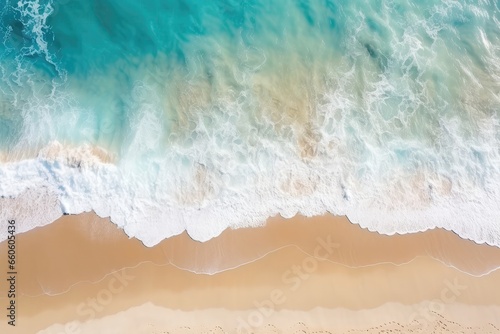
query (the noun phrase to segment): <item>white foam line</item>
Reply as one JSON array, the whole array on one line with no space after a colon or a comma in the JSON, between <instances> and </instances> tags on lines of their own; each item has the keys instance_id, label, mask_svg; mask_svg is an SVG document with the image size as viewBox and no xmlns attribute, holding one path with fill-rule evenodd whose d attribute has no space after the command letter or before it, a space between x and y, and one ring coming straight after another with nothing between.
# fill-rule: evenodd
<instances>
[{"instance_id":1,"label":"white foam line","mask_svg":"<svg viewBox=\"0 0 500 334\"><path fill-rule=\"evenodd\" d=\"M80 281L73 284L64 291L57 293L43 293L35 295L22 294L27 297L38 297L46 295L51 296L57 296L68 292L77 285L86 284L98 284L110 276L122 270L135 269L142 265L151 264L158 267L164 267L170 265L180 270L193 273L199 275L204 275L213 276L227 271L234 270L261 260L284 249L291 248L297 249L304 254L317 260L323 262L328 262L335 265L339 265L345 268L352 269L358 269L374 267L386 265L391 265L397 267L401 267L409 265L421 258L425 258L425 255L419 255L408 261L399 263L388 261L379 262L371 264L356 266L350 266L340 262L334 261L321 257L317 257L305 251L299 246L295 244L290 244L270 251L259 257L232 267L221 270L213 273L199 272L179 266L170 261L164 264L158 264L149 260L140 262L133 266L127 266L113 271L103 276L102 278L95 281L87 280ZM454 265L445 263L444 261L433 256L427 255L431 259L438 262L448 268L451 268L469 276L478 278L481 277L486 276L500 269L500 267L497 267L480 274L470 273L461 269Z\"/></svg>"}]
</instances>

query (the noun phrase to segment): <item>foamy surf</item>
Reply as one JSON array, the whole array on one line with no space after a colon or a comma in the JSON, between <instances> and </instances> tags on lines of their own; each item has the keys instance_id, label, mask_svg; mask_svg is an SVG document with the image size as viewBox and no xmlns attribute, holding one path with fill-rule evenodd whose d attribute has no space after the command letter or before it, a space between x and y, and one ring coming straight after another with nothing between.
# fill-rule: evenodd
<instances>
[{"instance_id":1,"label":"foamy surf","mask_svg":"<svg viewBox=\"0 0 500 334\"><path fill-rule=\"evenodd\" d=\"M152 246L164 239L181 233L185 230L196 240L205 241L217 236L226 228L256 227L264 224L268 217L279 214L285 217L291 217L298 213L308 216L320 215L326 212L348 216L352 222L382 234L411 233L439 227L454 231L462 237L479 242L500 246L497 237L500 232L495 221L500 215L496 206L498 193L482 194L477 191L464 199L461 193L449 193L442 197L432 196L428 187L412 187L414 194L390 191L393 189L362 186L346 199L345 186L330 187L340 182L325 169L307 169L307 165L298 165L303 169L293 169L283 163L274 181L269 176L246 192L236 189L225 189L223 181L215 178L211 171L199 166L192 171L191 179L181 179L175 174L158 171L174 177L163 181L172 186L157 188L163 191L151 192L150 174L126 174L119 166L102 162L87 149L73 150L60 148L60 144L54 144L49 148L44 149L38 158L5 164L1 170L2 183L0 189L6 198L1 199L3 220L19 217L19 232L24 232L34 227L50 223L62 214L74 214L93 210L102 217L109 217L131 237L139 238L146 246ZM57 151L62 155L54 156L46 153ZM183 196L179 195L178 188L186 192ZM7 235L2 232L2 241ZM33 213L24 217L27 211Z\"/></svg>"},{"instance_id":2,"label":"foamy surf","mask_svg":"<svg viewBox=\"0 0 500 334\"><path fill-rule=\"evenodd\" d=\"M355 1L321 4L316 2L292 5L285 1L239 4L226 7L217 2L202 4L190 0L185 7L152 2L149 7L108 1L96 7L85 1L54 2L38 0L7 3L1 17L4 42L1 50L2 84L0 192L2 209L0 225L12 216L19 220L19 233L52 222L58 215L95 211L99 216L108 217L129 235L150 246L186 230L194 240L205 241L220 234L224 229L260 226L269 216L319 215L326 212L348 216L352 222L382 234L411 233L441 226L475 242L500 246L500 69L499 10L496 2L406 2L378 5ZM29 209L18 203L29 197ZM6 228L0 231L1 240L6 239Z\"/></svg>"}]
</instances>

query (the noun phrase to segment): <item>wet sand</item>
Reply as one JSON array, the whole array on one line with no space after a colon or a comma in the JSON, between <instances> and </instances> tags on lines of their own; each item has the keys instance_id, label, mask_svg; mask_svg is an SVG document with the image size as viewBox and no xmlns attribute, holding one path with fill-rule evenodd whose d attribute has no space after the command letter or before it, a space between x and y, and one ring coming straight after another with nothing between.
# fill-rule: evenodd
<instances>
[{"instance_id":1,"label":"wet sand","mask_svg":"<svg viewBox=\"0 0 500 334\"><path fill-rule=\"evenodd\" d=\"M14 329L7 327L5 320L0 325L1 332L33 333L51 326L45 333L111 333L113 328L116 333L208 332L234 333L239 326L242 332L267 333L322 330L341 332L379 332L385 329L404 332L447 332L466 332L497 333L500 326L500 270L492 270L500 266L500 249L462 239L452 232L438 229L416 234L387 236L367 231L341 217L326 216L310 218L298 217L288 220L279 217L270 219L265 227L224 231L222 235L205 243L195 242L185 233L167 240L152 248L144 247L137 239L130 239L106 219L89 213L76 216L65 216L51 224L17 236L18 260L18 326ZM1 290L0 304L7 305L6 294ZM4 241L0 246L0 254L5 254L7 245ZM73 321L78 323L57 326Z\"/></svg>"}]
</instances>

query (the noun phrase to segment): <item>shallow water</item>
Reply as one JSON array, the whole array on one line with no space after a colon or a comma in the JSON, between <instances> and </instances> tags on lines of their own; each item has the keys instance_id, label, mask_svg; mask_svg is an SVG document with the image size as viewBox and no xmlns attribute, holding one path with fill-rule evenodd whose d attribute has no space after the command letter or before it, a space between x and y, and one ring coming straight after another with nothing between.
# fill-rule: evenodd
<instances>
[{"instance_id":1,"label":"shallow water","mask_svg":"<svg viewBox=\"0 0 500 334\"><path fill-rule=\"evenodd\" d=\"M256 226L277 212L289 218L298 212L308 215L325 213L346 214L354 222L386 234L413 232L439 226L476 241L499 245L500 153L500 13L497 1L384 1L368 4L364 1L148 1L146 5L131 1L4 1L0 27L3 40L0 50L1 69L0 160L0 195L18 197L29 188L54 193L61 214L95 210L150 246L187 229L193 238L204 241L219 234L227 227ZM115 158L112 165L96 161L87 147L105 147ZM37 216L46 214L47 206L34 207ZM33 223L25 219L20 230L32 229ZM16 207L2 211L16 216Z\"/></svg>"}]
</instances>

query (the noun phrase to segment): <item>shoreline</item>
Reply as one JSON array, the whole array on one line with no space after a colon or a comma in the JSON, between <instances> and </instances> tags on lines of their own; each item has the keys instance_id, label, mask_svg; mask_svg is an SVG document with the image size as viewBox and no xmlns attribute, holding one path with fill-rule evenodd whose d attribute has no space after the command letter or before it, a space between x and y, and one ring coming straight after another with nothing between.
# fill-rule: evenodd
<instances>
[{"instance_id":1,"label":"shoreline","mask_svg":"<svg viewBox=\"0 0 500 334\"><path fill-rule=\"evenodd\" d=\"M113 154L97 146L84 145L75 147L53 142L40 150L34 161L25 161L13 165L0 163L0 177L5 177L5 182L0 188L4 196L0 200L0 240L6 239L4 219L8 216L19 217L19 232L25 232L35 227L50 224L55 217L66 213L95 211L102 217L108 216L130 236L137 238L150 248L163 240L187 231L192 238L204 242L217 237L228 228L254 228L264 224L270 214L280 214L287 219L298 212L311 217L336 210L346 214L350 221L365 229L388 236L411 234L431 230L437 227L445 229L476 243L499 247L500 230L497 225L496 192L485 197L481 205L475 205L484 196L475 192L469 199L451 192L411 204L411 196L407 198L390 188L384 196L374 197L373 203L366 199L372 190L355 186L351 191L360 191L360 197L352 201L343 198L339 189L327 189L315 170L306 170L298 176L285 174L286 166L275 166L281 175L280 179L271 179L255 184L265 195L235 191L235 196L223 196L219 198L211 190L217 184L224 190L227 184L210 170L199 166L186 172L185 178L180 181L171 180L167 177L160 180L163 186L175 184L172 191L149 191L149 179L130 177L120 164L113 160ZM425 183L438 182L432 174L428 180L420 171L410 180L418 193L425 192ZM376 201L383 200L392 203L386 207ZM25 210L27 204L19 204L26 199L30 205L30 210ZM315 174L318 178L311 184L307 181ZM45 197L49 198L50 206L44 202ZM140 197L140 201L134 202L136 195ZM39 211L34 214L25 214L31 211ZM157 203L156 196L163 199ZM256 207L247 207L249 202Z\"/></svg>"},{"instance_id":2,"label":"shoreline","mask_svg":"<svg viewBox=\"0 0 500 334\"><path fill-rule=\"evenodd\" d=\"M366 311L377 319L387 303L406 305L401 312L394 310L393 317L407 319L409 310L442 298L443 290L447 299L454 297L453 303L440 302L446 308L461 304L463 310L483 309L500 317L500 292L497 287L500 276L499 270L475 277L449 265L477 272L500 264L500 249L462 239L452 232L437 229L418 234L386 236L369 231L349 222L346 218L329 215L309 218L299 216L289 219L274 217L263 227L223 231L222 235L204 243L192 240L186 232L148 249L139 240L131 238L109 221L92 213L63 216L52 224L18 235L19 259L20 309L19 322L34 326L37 331L59 323L79 322L79 328L102 325L101 318L119 322L130 309L130 316L141 317L148 303L156 304L158 314L173 314L179 310L188 318L205 310L210 314L215 309L222 309L229 314L251 314L258 308L254 305L271 299L273 290L278 289L286 293L286 301L275 305L276 312L298 312L313 323L321 323L314 313L316 308L324 308L326 313L341 314L341 310L362 314ZM209 274L197 274L180 268L188 266L199 271L227 267L225 271ZM110 299L93 312L88 299L104 300L109 295ZM352 323L368 324L361 315ZM449 286L455 287L459 294L451 295ZM0 297L0 306L7 301ZM442 262L432 256L442 256ZM0 243L1 252L6 244ZM229 270L234 263L240 264Z\"/></svg>"},{"instance_id":3,"label":"shoreline","mask_svg":"<svg viewBox=\"0 0 500 334\"><path fill-rule=\"evenodd\" d=\"M95 247L108 248L107 242L112 241L119 247L125 247L125 243L130 243L137 254L146 256L147 260L138 256L135 263L128 263L127 267L134 267L143 262L148 261L158 265L169 263L180 269L199 274L212 275L244 266L286 248L295 248L308 255L312 255L315 241L318 236L328 234L338 234L337 241L350 245L328 260L352 269L382 264L405 265L421 257L428 256L447 266L472 276L480 277L500 269L500 248L486 244L481 244L469 239L463 239L456 232L440 228L429 229L423 232L388 235L372 231L352 222L345 216L336 216L329 214L312 217L298 215L292 218L284 218L280 216L270 217L263 226L233 229L227 227L219 236L203 242L194 239L185 231L169 238L152 247L147 246L139 239L127 236L123 229L112 223L108 217L101 218L92 211L76 215L70 214L63 215L54 222L23 233L36 233L40 230L44 240L51 240L53 232L70 234L83 233L78 239L82 242L97 242ZM226 258L216 263L222 267L213 269L214 259L223 247L235 255ZM38 244L37 237L29 236L29 242L34 245ZM463 261L469 257L474 259L481 258L481 263ZM253 244L259 242L259 247L245 248L244 243ZM190 262L193 257L197 257L197 269ZM118 252L113 252L114 260L120 259ZM183 249L185 253L174 252L176 248ZM399 249L401 253L393 254L392 249ZM370 254L366 248L378 249ZM102 237L106 239L103 243L95 239ZM57 236L51 242L57 242ZM347 261L347 254L352 257Z\"/></svg>"}]
</instances>

